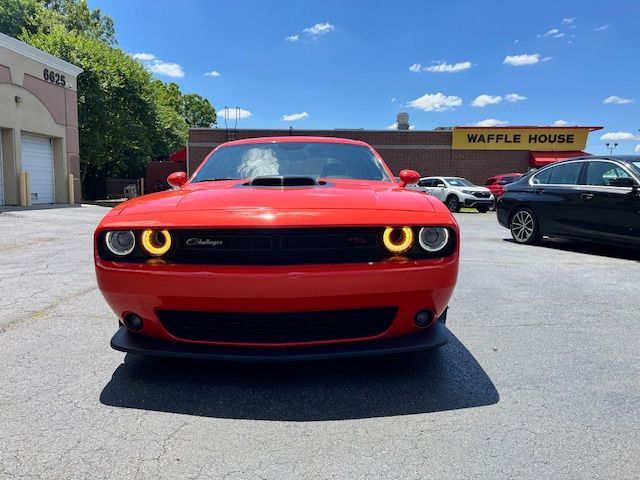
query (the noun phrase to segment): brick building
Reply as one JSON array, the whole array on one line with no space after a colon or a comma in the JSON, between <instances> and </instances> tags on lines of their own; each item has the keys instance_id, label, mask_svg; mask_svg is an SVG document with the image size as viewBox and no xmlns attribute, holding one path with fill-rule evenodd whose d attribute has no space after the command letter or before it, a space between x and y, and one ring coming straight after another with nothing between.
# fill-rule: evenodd
<instances>
[{"instance_id":1,"label":"brick building","mask_svg":"<svg viewBox=\"0 0 640 480\"><path fill-rule=\"evenodd\" d=\"M187 169L191 174L209 152L222 143L234 139L294 135L340 137L364 141L373 146L384 159L395 175L402 169L415 169L423 176L440 175L461 176L481 184L489 177L500 173L527 172L530 168L540 166L559 159L583 154L588 132L600 127L455 127L451 129L422 131L418 130L318 130L240 129L235 130L203 128L190 128L187 152ZM530 142L531 139L542 140L544 136L544 141Z\"/></svg>"}]
</instances>

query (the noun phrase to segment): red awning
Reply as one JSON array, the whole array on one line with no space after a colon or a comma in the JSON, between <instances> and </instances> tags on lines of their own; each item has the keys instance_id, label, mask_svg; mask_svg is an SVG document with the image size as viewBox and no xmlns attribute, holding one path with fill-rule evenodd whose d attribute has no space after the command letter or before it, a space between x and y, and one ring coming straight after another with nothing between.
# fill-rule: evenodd
<instances>
[{"instance_id":1,"label":"red awning","mask_svg":"<svg viewBox=\"0 0 640 480\"><path fill-rule=\"evenodd\" d=\"M531 151L530 154L529 163L530 167L541 167L555 162L559 160L588 155L590 155L589 153L581 151Z\"/></svg>"},{"instance_id":2,"label":"red awning","mask_svg":"<svg viewBox=\"0 0 640 480\"><path fill-rule=\"evenodd\" d=\"M169 156L169 160L175 162L186 162L186 149L182 149L174 153Z\"/></svg>"}]
</instances>

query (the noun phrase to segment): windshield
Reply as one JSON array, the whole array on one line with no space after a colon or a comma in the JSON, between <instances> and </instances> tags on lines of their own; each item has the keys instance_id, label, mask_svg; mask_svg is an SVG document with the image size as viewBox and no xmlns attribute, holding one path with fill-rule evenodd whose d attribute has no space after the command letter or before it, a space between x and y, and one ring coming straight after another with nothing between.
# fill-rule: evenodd
<instances>
[{"instance_id":1,"label":"windshield","mask_svg":"<svg viewBox=\"0 0 640 480\"><path fill-rule=\"evenodd\" d=\"M308 176L316 178L336 178L391 181L380 161L369 148L359 145L313 142L267 142L223 147L209 158L194 178L192 182L198 182L225 179L250 179L260 176L276 175L281 176Z\"/></svg>"},{"instance_id":2,"label":"windshield","mask_svg":"<svg viewBox=\"0 0 640 480\"><path fill-rule=\"evenodd\" d=\"M467 186L471 187L475 186L474 184L465 179L461 178L445 178L446 181L449 185L458 187L462 187Z\"/></svg>"},{"instance_id":3,"label":"windshield","mask_svg":"<svg viewBox=\"0 0 640 480\"><path fill-rule=\"evenodd\" d=\"M636 173L639 173L640 175L640 161L633 161L632 164L634 167L636 171Z\"/></svg>"}]
</instances>

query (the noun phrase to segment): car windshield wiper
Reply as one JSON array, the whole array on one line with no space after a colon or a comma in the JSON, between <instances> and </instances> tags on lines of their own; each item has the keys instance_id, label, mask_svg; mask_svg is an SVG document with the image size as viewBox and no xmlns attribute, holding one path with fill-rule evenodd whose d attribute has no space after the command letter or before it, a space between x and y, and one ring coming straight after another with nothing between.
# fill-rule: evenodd
<instances>
[{"instance_id":1,"label":"car windshield wiper","mask_svg":"<svg viewBox=\"0 0 640 480\"><path fill-rule=\"evenodd\" d=\"M207 182L221 181L230 180L238 180L237 178L225 177L221 177L219 178L208 178L199 180L196 182L194 183Z\"/></svg>"}]
</instances>

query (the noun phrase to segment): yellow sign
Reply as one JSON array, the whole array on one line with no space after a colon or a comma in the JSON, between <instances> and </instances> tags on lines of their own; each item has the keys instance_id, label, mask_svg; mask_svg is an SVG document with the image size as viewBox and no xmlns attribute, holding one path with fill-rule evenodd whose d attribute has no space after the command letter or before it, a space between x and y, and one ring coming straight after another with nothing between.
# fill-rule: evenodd
<instances>
[{"instance_id":1,"label":"yellow sign","mask_svg":"<svg viewBox=\"0 0 640 480\"><path fill-rule=\"evenodd\" d=\"M588 134L591 129L590 127L576 127L572 128L544 127L499 128L481 127L454 127L452 138L452 148L462 150L520 150L543 151L580 151L585 148Z\"/></svg>"}]
</instances>

